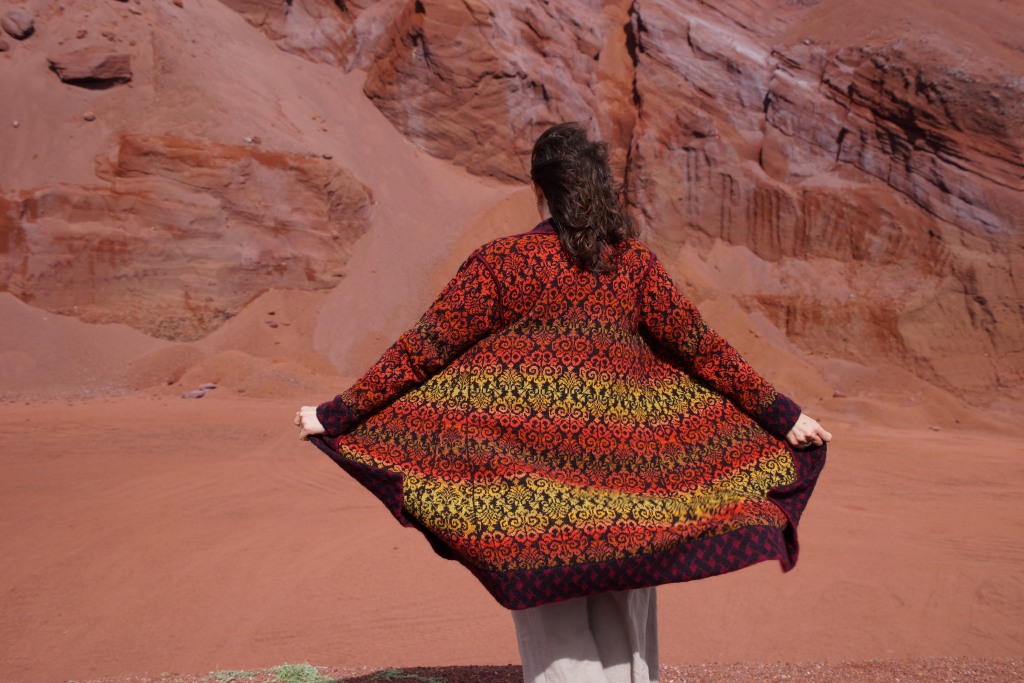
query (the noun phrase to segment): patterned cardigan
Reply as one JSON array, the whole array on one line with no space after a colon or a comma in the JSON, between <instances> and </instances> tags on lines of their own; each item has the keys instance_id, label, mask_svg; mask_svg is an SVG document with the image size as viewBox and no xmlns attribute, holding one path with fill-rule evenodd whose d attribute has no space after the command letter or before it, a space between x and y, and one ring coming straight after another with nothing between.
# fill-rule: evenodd
<instances>
[{"instance_id":1,"label":"patterned cardigan","mask_svg":"<svg viewBox=\"0 0 1024 683\"><path fill-rule=\"evenodd\" d=\"M612 270L599 276L571 265L549 220L528 233L494 240L472 254L426 313L352 387L316 410L327 432L311 441L377 496L402 524L420 529L441 556L462 562L504 606L516 609L597 593L702 578L774 558L789 570L797 560L796 525L824 462L825 448L795 452L783 440L801 409L757 374L679 292L652 251L631 239L615 250Z\"/></svg>"}]
</instances>

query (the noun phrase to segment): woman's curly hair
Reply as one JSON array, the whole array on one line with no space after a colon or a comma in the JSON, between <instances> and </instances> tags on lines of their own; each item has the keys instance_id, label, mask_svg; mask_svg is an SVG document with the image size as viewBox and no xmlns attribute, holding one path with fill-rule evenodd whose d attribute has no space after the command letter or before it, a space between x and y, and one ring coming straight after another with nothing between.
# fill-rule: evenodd
<instances>
[{"instance_id":1,"label":"woman's curly hair","mask_svg":"<svg viewBox=\"0 0 1024 683\"><path fill-rule=\"evenodd\" d=\"M573 262L583 269L596 273L610 270L609 256L613 246L637 234L633 222L625 207L623 188L615 182L609 167L607 145L603 142L589 139L584 129L576 121L553 125L541 134L533 147L531 163L531 177L543 193L552 216L552 221L563 247Z\"/></svg>"}]
</instances>

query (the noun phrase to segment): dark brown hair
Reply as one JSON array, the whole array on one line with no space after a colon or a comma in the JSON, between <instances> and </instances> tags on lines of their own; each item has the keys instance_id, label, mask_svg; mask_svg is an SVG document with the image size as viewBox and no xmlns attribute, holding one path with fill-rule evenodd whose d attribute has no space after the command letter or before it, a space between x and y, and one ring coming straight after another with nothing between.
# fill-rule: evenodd
<instances>
[{"instance_id":1,"label":"dark brown hair","mask_svg":"<svg viewBox=\"0 0 1024 683\"><path fill-rule=\"evenodd\" d=\"M578 123L568 122L551 126L539 136L533 148L531 163L531 178L540 188L546 199L555 229L563 247L573 262L581 268L595 273L608 270L610 266L608 259L613 246L636 234L633 222L625 208L623 190L614 180L608 162L607 145L602 141L588 139L586 132Z\"/></svg>"}]
</instances>

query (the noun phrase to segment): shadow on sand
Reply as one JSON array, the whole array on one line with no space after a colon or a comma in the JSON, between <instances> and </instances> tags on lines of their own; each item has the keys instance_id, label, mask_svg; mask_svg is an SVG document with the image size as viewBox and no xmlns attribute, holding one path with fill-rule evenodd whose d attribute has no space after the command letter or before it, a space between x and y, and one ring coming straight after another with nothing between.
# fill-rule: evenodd
<instances>
[{"instance_id":1,"label":"shadow on sand","mask_svg":"<svg viewBox=\"0 0 1024 683\"><path fill-rule=\"evenodd\" d=\"M384 683L393 681L399 683L520 683L522 679L522 667L514 665L502 666L462 666L440 667L422 667L395 669L388 669L352 677L332 677L331 680L340 683Z\"/></svg>"}]
</instances>

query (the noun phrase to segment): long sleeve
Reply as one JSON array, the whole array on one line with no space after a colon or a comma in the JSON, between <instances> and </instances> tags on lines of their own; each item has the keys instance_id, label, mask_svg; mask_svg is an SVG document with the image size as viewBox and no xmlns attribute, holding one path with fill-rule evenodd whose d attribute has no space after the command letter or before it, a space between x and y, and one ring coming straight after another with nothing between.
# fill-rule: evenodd
<instances>
[{"instance_id":1,"label":"long sleeve","mask_svg":"<svg viewBox=\"0 0 1024 683\"><path fill-rule=\"evenodd\" d=\"M797 404L779 392L755 371L723 337L706 325L695 305L681 295L661 263L653 255L640 291L640 323L656 343L681 360L689 372L713 389L731 400L769 432L783 439L802 412Z\"/></svg>"},{"instance_id":2,"label":"long sleeve","mask_svg":"<svg viewBox=\"0 0 1024 683\"><path fill-rule=\"evenodd\" d=\"M317 416L329 436L345 433L363 419L380 409L442 369L464 351L499 325L503 316L499 287L492 270L478 253L474 253L461 267L420 320L400 337L365 374L343 393L317 407Z\"/></svg>"}]
</instances>

